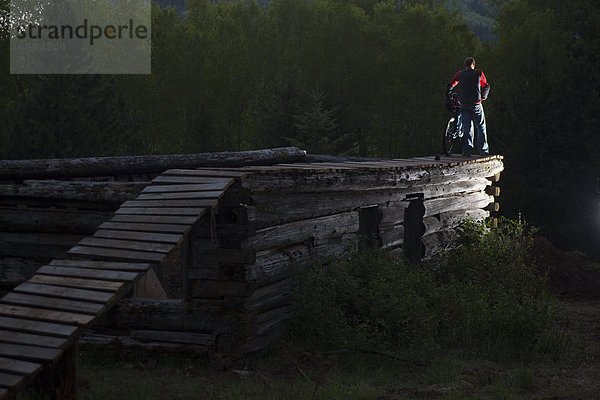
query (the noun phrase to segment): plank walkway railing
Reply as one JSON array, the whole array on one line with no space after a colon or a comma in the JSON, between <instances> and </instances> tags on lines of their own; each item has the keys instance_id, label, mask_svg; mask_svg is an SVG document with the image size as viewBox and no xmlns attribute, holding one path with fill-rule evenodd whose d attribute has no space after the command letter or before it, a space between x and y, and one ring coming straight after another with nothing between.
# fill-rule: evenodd
<instances>
[{"instance_id":1,"label":"plank walkway railing","mask_svg":"<svg viewBox=\"0 0 600 400\"><path fill-rule=\"evenodd\" d=\"M94 234L83 239L68 252L74 257L68 260L54 260L39 269L30 280L18 286L0 300L0 400L12 398L19 390L33 382L36 377L47 375L44 380L52 398L69 399L75 398L76 389L73 359L77 352L77 339L85 328L89 327L121 298L128 294L135 283L151 269L153 264L159 263L181 242L192 227L206 212L213 213L224 193L235 181L253 173L276 174L283 171L302 170L309 172L338 171L375 171L454 166L495 159L501 156L480 158L442 157L436 159L429 157L386 161L298 164L278 164L274 166L208 169L171 169L155 178L136 199L123 203L110 220L102 224ZM60 372L71 367L71 373Z\"/></svg>"},{"instance_id":2,"label":"plank walkway railing","mask_svg":"<svg viewBox=\"0 0 600 400\"><path fill-rule=\"evenodd\" d=\"M68 260L54 260L39 269L33 277L15 288L0 300L0 400L9 399L39 377L52 398L69 399L76 397L75 361L78 338L84 329L90 327L99 317L130 292L134 284L147 273L154 263L159 263L181 242L192 227L206 212L213 212L226 189L238 178L243 177L246 173L211 170L169 170L153 180L136 199L123 203L110 220L102 224L92 236L85 238L69 251L73 258Z\"/></svg>"}]
</instances>

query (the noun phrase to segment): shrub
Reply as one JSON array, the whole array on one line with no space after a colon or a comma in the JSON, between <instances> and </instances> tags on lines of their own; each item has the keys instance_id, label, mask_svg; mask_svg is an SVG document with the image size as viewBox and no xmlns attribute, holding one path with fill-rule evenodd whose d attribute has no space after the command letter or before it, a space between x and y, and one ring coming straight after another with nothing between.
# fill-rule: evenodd
<instances>
[{"instance_id":1,"label":"shrub","mask_svg":"<svg viewBox=\"0 0 600 400\"><path fill-rule=\"evenodd\" d=\"M561 336L553 328L556 322L546 289L546 277L538 273L534 259L530 255L532 235L524 226L504 219L497 229L478 222L466 222L462 227L461 241L458 247L445 254L436 269L427 269L389 258L384 251L362 249L348 257L331 264L312 268L303 275L295 299L296 312L292 330L296 336L325 347L352 347L394 351L403 351L413 349L460 349L479 353L492 358L521 358L558 349Z\"/></svg>"},{"instance_id":2,"label":"shrub","mask_svg":"<svg viewBox=\"0 0 600 400\"><path fill-rule=\"evenodd\" d=\"M293 326L295 333L324 346L360 347L384 350L392 348L404 348L415 342L422 341L424 332L431 332L435 319L430 306L428 297L422 294L436 290L432 275L422 270L408 267L405 263L388 258L383 251L362 249L349 257L327 266L318 266L313 268L304 275L299 289L295 297L296 313Z\"/></svg>"}]
</instances>

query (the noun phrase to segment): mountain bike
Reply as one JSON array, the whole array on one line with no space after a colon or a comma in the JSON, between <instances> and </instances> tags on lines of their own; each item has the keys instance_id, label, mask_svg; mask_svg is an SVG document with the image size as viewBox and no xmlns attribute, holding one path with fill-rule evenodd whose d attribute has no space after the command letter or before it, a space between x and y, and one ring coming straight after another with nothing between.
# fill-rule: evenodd
<instances>
[{"instance_id":1,"label":"mountain bike","mask_svg":"<svg viewBox=\"0 0 600 400\"><path fill-rule=\"evenodd\" d=\"M446 126L443 139L443 149L445 155L450 156L457 147L459 151L462 151L462 142L463 138L462 121L460 110L460 104L457 93L453 93L447 97L446 106L452 115Z\"/></svg>"}]
</instances>

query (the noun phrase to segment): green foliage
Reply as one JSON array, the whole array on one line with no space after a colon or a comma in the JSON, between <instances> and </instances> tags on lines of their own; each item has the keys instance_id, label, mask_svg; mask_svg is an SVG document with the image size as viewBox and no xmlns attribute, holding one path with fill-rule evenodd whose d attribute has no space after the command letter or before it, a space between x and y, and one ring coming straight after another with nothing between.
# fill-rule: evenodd
<instances>
[{"instance_id":1,"label":"green foliage","mask_svg":"<svg viewBox=\"0 0 600 400\"><path fill-rule=\"evenodd\" d=\"M20 93L12 106L14 113L10 119L11 124L7 124L8 158L57 158L66 157L76 154L82 156L98 156L114 154L126 154L131 152L131 137L134 132L127 114L127 110L122 101L115 91L114 82L98 75L46 75L19 79L16 83ZM81 98L87 99L82 103Z\"/></svg>"},{"instance_id":2,"label":"green foliage","mask_svg":"<svg viewBox=\"0 0 600 400\"><path fill-rule=\"evenodd\" d=\"M480 223L469 222L465 224L460 246L449 252L436 270L431 270L390 259L381 251L363 250L332 265L313 268L304 277L295 301L297 312L294 324L295 333L300 337L326 347L373 349L387 351L453 349L480 354L493 359L517 359L558 354L562 347L563 336L555 328L556 321L546 290L546 278L538 273L534 260L529 254L531 238L522 225L505 220L499 228L490 228Z\"/></svg>"},{"instance_id":3,"label":"green foliage","mask_svg":"<svg viewBox=\"0 0 600 400\"><path fill-rule=\"evenodd\" d=\"M96 96L85 96L91 84L81 78L81 89L73 93L73 106L61 106L61 124L49 123L50 117L41 117L39 123L32 120L31 110L52 109L59 100L56 89L28 77L19 78L8 75L8 41L0 42L2 50L0 78L2 114L10 117L0 130L4 158L21 158L89 155L96 143L81 147L76 134L66 133L47 151L41 151L49 140L48 129L73 131L77 127L95 132L115 132L117 137L133 139L126 145L108 137L98 149L99 154L130 152L175 153L246 149L287 145L292 142L317 152L371 156L407 156L439 151L439 121L445 117L445 110L440 106L440 91L466 53L473 53L477 42L463 21L444 7L443 1L405 2L401 7L393 0L316 1L274 0L265 8L256 1L227 1L189 0L186 4L187 15L182 17L172 8L152 7L152 76L109 76L113 99L106 99L105 111L90 112ZM110 115L111 104L122 104L114 116L122 119L120 128L116 129ZM33 146L9 140L25 131ZM44 81L64 81L68 78L40 77Z\"/></svg>"},{"instance_id":4,"label":"green foliage","mask_svg":"<svg viewBox=\"0 0 600 400\"><path fill-rule=\"evenodd\" d=\"M299 308L296 323L301 335L313 338L317 342L327 346L337 345L343 347L375 348L381 350L393 348L403 348L427 338L433 327L433 315L428 308L428 298L422 294L433 291L435 287L432 277L423 271L415 270L403 263L392 261L383 252L366 250L355 254L350 258L331 266L319 266L310 271L296 301Z\"/></svg>"}]
</instances>

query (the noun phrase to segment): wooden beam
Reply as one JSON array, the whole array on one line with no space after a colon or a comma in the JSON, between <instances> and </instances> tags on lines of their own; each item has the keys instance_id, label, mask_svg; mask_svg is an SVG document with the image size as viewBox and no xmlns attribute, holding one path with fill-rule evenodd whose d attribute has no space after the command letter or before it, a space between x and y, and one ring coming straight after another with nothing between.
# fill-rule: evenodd
<instances>
[{"instance_id":1,"label":"wooden beam","mask_svg":"<svg viewBox=\"0 0 600 400\"><path fill-rule=\"evenodd\" d=\"M48 296L76 300L82 300L104 304L109 301L115 296L114 293L110 293L85 289L81 289L69 287L54 286L50 284L40 284L29 282L24 282L13 290L13 292Z\"/></svg>"},{"instance_id":2,"label":"wooden beam","mask_svg":"<svg viewBox=\"0 0 600 400\"><path fill-rule=\"evenodd\" d=\"M276 164L282 162L294 162L304 159L306 152L294 147L236 152L206 153L175 155L150 155L115 157L99 157L72 159L5 160L0 161L0 180L22 180L39 178L43 179L69 177L81 177L127 175L149 173L159 173L168 169L210 167Z\"/></svg>"},{"instance_id":3,"label":"wooden beam","mask_svg":"<svg viewBox=\"0 0 600 400\"><path fill-rule=\"evenodd\" d=\"M76 210L71 210L51 208L23 207L0 207L0 225L4 232L28 232L51 233L82 234L90 234L94 232L101 223L110 219L113 214L112 211Z\"/></svg>"},{"instance_id":4,"label":"wooden beam","mask_svg":"<svg viewBox=\"0 0 600 400\"><path fill-rule=\"evenodd\" d=\"M85 326L92 322L95 317L88 315L69 312L57 311L50 310L34 307L19 306L5 303L0 303L0 314L6 316L25 318L38 321L64 323L69 324L75 324Z\"/></svg>"},{"instance_id":5,"label":"wooden beam","mask_svg":"<svg viewBox=\"0 0 600 400\"><path fill-rule=\"evenodd\" d=\"M71 338L78 331L78 327L74 325L69 325L45 322L38 321L20 318L0 316L0 325L4 329L17 331L21 332L39 334L64 338ZM2 363L0 360L0 369L2 369Z\"/></svg>"},{"instance_id":6,"label":"wooden beam","mask_svg":"<svg viewBox=\"0 0 600 400\"><path fill-rule=\"evenodd\" d=\"M95 182L73 181L45 180L26 180L21 184L8 184L0 185L0 197L47 199L58 200L58 199L83 201L103 203L111 203L117 205L127 200L134 199L149 182Z\"/></svg>"}]
</instances>

